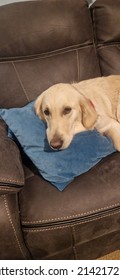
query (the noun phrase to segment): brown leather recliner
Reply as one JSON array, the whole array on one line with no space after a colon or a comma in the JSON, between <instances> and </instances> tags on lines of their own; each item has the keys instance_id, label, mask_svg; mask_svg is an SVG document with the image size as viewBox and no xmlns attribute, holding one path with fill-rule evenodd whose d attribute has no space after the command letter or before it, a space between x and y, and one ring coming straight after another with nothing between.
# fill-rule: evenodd
<instances>
[{"instance_id":1,"label":"brown leather recliner","mask_svg":"<svg viewBox=\"0 0 120 280\"><path fill-rule=\"evenodd\" d=\"M27 157L22 153L14 142L8 138L6 125L0 119L0 259L94 259L120 248L120 154L117 152L107 157L88 172L76 178L63 192L59 191L39 175L36 169ZM120 74L120 0L98 0L89 8L86 0L43 0L39 1L30 1L0 6L0 108L21 107L33 100L48 87L59 82L65 82L78 81L103 75Z\"/></svg>"}]
</instances>

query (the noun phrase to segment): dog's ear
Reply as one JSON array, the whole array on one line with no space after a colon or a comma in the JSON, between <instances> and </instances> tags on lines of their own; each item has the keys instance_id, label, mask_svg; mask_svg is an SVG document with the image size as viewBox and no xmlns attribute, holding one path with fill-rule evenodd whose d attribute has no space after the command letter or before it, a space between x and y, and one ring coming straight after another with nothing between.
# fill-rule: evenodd
<instances>
[{"instance_id":1,"label":"dog's ear","mask_svg":"<svg viewBox=\"0 0 120 280\"><path fill-rule=\"evenodd\" d=\"M45 120L42 110L42 106L43 94L42 94L36 99L34 107L35 109L36 114L40 117L41 120L42 118L43 122Z\"/></svg>"},{"instance_id":2,"label":"dog's ear","mask_svg":"<svg viewBox=\"0 0 120 280\"><path fill-rule=\"evenodd\" d=\"M82 122L85 128L88 129L93 129L94 127L94 125L97 119L97 113L95 109L93 104L92 103L89 99L83 97L82 99L81 97L80 104L82 112Z\"/></svg>"}]
</instances>

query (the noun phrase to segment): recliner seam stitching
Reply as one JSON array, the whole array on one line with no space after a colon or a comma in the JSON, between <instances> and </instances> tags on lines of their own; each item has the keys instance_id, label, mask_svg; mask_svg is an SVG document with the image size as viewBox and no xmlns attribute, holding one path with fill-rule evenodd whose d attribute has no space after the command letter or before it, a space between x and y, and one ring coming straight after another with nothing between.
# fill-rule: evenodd
<instances>
[{"instance_id":1,"label":"recliner seam stitching","mask_svg":"<svg viewBox=\"0 0 120 280\"><path fill-rule=\"evenodd\" d=\"M6 191L15 192L15 190L13 190L8 187L9 188L3 188L5 187L1 188L0 186L0 191Z\"/></svg>"},{"instance_id":2,"label":"recliner seam stitching","mask_svg":"<svg viewBox=\"0 0 120 280\"><path fill-rule=\"evenodd\" d=\"M20 84L24 94L28 102L30 102L29 97L26 91L22 81L19 74L13 61L11 63L13 66L15 72L18 79L19 83Z\"/></svg>"},{"instance_id":3,"label":"recliner seam stitching","mask_svg":"<svg viewBox=\"0 0 120 280\"><path fill-rule=\"evenodd\" d=\"M29 61L42 59L52 57L63 54L71 52L75 52L76 50L76 49L80 50L82 49L94 47L93 44L93 43L88 44L90 45L83 46L81 47L78 45L78 49L77 46L76 44L73 49L69 49L67 50L61 49L54 51L48 52L47 54L45 53L33 55L31 55L31 57L35 56L34 58L30 58L30 56L27 57L26 55L26 59L19 60L21 59L19 58L24 58L24 56L12 57L6 57L0 58L1 59L11 59L8 61L0 61L0 65L2 63L9 63L7 62L12 63L10 62L16 63ZM11 60L16 59L14 62ZM17 59L18 57L18 61Z\"/></svg>"},{"instance_id":4,"label":"recliner seam stitching","mask_svg":"<svg viewBox=\"0 0 120 280\"><path fill-rule=\"evenodd\" d=\"M25 260L25 255L20 244L19 239L17 235L17 233L14 226L10 213L7 201L7 199L6 195L3 195L3 199L4 201L5 207L9 222L13 230L15 238L17 242L17 244L21 253Z\"/></svg>"},{"instance_id":5,"label":"recliner seam stitching","mask_svg":"<svg viewBox=\"0 0 120 280\"><path fill-rule=\"evenodd\" d=\"M104 215L104 217L100 217L92 219L88 221L85 221L77 223L73 222L75 223L71 225L59 226L55 227L51 227L43 229L30 229L32 228L26 229L24 227L23 231L26 232L41 232L53 230L67 228L71 228L71 227L87 223L91 223L90 222L102 219L106 217L109 217L116 214L120 213L120 211L116 211L115 213L107 214L109 215Z\"/></svg>"},{"instance_id":6,"label":"recliner seam stitching","mask_svg":"<svg viewBox=\"0 0 120 280\"><path fill-rule=\"evenodd\" d=\"M73 243L72 247L73 249L73 253L76 260L77 260L77 252L75 244L76 244L75 239L75 229L74 224L71 228L72 232Z\"/></svg>"},{"instance_id":7,"label":"recliner seam stitching","mask_svg":"<svg viewBox=\"0 0 120 280\"><path fill-rule=\"evenodd\" d=\"M13 180L15 179L11 179L7 178L9 179L3 178L0 177L0 185L1 184L3 183L1 181L6 182L10 183L8 182L12 183L16 183L22 185L20 184L24 184L24 182L23 181Z\"/></svg>"},{"instance_id":8,"label":"recliner seam stitching","mask_svg":"<svg viewBox=\"0 0 120 280\"><path fill-rule=\"evenodd\" d=\"M57 52L53 54L49 53L47 55L43 54L41 54L31 55L31 57L35 56L34 58L30 58L30 56L26 56L26 60L24 57L25 56L13 57L14 56L10 57L4 57L0 58L0 60L3 59L3 61L0 61L0 64L12 63L13 62L13 58L14 60L15 58L14 63L18 63L23 62L36 60L41 59L52 57L70 52L76 51L76 49L77 48L73 48L73 49L62 51L62 48L60 52ZM99 49L103 47L115 47L119 45L120 45L120 43L118 42L114 43L111 43L103 45L94 46L94 43L91 44L87 46L79 47L78 46L77 50L79 50L87 48L93 47L93 49ZM20 59L20 58L24 58L25 59ZM4 59L8 59L9 60L4 60Z\"/></svg>"},{"instance_id":9,"label":"recliner seam stitching","mask_svg":"<svg viewBox=\"0 0 120 280\"><path fill-rule=\"evenodd\" d=\"M110 208L120 206L120 205L119 201L118 203L108 206L107 206L93 210L86 212L81 213L73 215L61 217L49 219L44 220L43 218L43 220L31 221L22 221L22 222L27 224L30 223L48 222L57 221L66 219L78 217L86 215L95 213L102 210L106 210Z\"/></svg>"}]
</instances>

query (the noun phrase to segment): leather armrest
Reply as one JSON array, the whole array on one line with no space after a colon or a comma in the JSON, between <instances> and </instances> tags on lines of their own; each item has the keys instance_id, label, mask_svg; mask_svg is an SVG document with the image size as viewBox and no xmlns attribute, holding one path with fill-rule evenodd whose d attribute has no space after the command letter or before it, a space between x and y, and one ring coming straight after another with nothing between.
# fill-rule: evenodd
<instances>
[{"instance_id":1,"label":"leather armrest","mask_svg":"<svg viewBox=\"0 0 120 280\"><path fill-rule=\"evenodd\" d=\"M24 184L24 173L21 160L20 154L19 150L17 146L7 135L7 127L3 121L1 119L0 121L0 194L11 193L19 191Z\"/></svg>"}]
</instances>

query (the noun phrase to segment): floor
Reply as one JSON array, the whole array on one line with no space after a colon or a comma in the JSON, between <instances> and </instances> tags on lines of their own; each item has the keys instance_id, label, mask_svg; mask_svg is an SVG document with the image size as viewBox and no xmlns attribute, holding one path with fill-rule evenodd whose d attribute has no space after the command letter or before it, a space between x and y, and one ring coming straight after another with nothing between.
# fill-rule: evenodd
<instances>
[{"instance_id":1,"label":"floor","mask_svg":"<svg viewBox=\"0 0 120 280\"><path fill-rule=\"evenodd\" d=\"M101 258L98 259L100 260L120 260L120 250L119 250L117 251L116 251Z\"/></svg>"}]
</instances>

